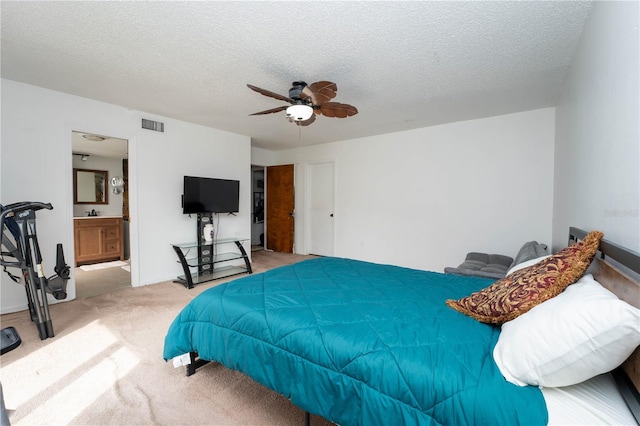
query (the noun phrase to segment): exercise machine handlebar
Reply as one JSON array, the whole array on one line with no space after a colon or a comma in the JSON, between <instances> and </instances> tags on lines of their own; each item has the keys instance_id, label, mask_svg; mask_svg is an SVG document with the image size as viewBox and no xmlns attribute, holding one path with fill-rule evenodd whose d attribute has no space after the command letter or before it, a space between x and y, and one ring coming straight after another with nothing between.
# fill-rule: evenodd
<instances>
[{"instance_id":1,"label":"exercise machine handlebar","mask_svg":"<svg viewBox=\"0 0 640 426\"><path fill-rule=\"evenodd\" d=\"M43 209L52 210L53 208L52 203L32 202L20 202L2 206L4 207L0 215L0 223L4 223L5 217L10 217L18 213L29 210L35 211Z\"/></svg>"}]
</instances>

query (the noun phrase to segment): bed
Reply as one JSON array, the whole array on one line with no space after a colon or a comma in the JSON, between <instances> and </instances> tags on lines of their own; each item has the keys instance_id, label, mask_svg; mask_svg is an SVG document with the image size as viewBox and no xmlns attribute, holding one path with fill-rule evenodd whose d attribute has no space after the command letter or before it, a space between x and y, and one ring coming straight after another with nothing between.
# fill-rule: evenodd
<instances>
[{"instance_id":1,"label":"bed","mask_svg":"<svg viewBox=\"0 0 640 426\"><path fill-rule=\"evenodd\" d=\"M494 280L437 273L339 258L317 258L238 279L206 290L183 309L171 325L165 338L164 359L169 360L189 354L188 375L204 362L215 361L246 374L258 382L284 395L306 412L316 414L338 424L450 424L530 424L567 423L576 394L610 393L619 386L608 373L579 384L560 387L518 385L505 379L501 368L494 359L502 335L500 326L479 321L446 305L448 300L461 300L490 286ZM615 392L603 409L595 409L592 418L613 422L633 422L632 412L621 397L626 392L637 393L638 351L628 359L619 379L626 389L623 393ZM638 307L640 290L603 260L595 260L590 271L599 281L624 283L626 301ZM600 249L612 249L619 261L640 264L638 254L619 256L618 247L602 240ZM572 228L571 235L577 239L584 238L585 232ZM630 376L637 386L628 386Z\"/></svg>"}]
</instances>

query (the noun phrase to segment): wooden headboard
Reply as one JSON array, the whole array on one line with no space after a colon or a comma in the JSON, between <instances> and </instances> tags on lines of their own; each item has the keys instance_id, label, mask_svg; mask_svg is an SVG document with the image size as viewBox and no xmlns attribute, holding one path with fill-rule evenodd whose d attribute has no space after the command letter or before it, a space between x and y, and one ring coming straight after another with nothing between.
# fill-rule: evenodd
<instances>
[{"instance_id":1,"label":"wooden headboard","mask_svg":"<svg viewBox=\"0 0 640 426\"><path fill-rule=\"evenodd\" d=\"M599 251L587 272L592 273L597 281L603 286L615 294L621 299L640 309L640 253L629 250L602 238L599 247ZM636 419L640 424L640 346L613 374L623 396ZM573 243L584 238L587 232L577 228L571 227L569 233L569 244Z\"/></svg>"}]
</instances>

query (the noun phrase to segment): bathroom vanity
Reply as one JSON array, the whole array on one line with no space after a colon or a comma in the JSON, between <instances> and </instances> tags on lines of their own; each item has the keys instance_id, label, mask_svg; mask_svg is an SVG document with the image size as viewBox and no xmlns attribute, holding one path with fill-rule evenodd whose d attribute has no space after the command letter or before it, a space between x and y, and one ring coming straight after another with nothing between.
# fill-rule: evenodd
<instances>
[{"instance_id":1,"label":"bathroom vanity","mask_svg":"<svg viewBox=\"0 0 640 426\"><path fill-rule=\"evenodd\" d=\"M119 216L92 216L88 217L74 217L75 267L85 264L97 263L114 260L124 260L123 245L123 219Z\"/></svg>"}]
</instances>

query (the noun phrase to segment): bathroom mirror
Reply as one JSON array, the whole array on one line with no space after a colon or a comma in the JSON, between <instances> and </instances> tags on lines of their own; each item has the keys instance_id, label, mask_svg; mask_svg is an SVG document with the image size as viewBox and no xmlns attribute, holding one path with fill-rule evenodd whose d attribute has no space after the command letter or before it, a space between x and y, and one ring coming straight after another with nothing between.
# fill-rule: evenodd
<instances>
[{"instance_id":1,"label":"bathroom mirror","mask_svg":"<svg viewBox=\"0 0 640 426\"><path fill-rule=\"evenodd\" d=\"M108 172L103 170L77 169L73 168L73 178L74 196L74 204L108 204L108 192L107 188L108 182Z\"/></svg>"}]
</instances>

